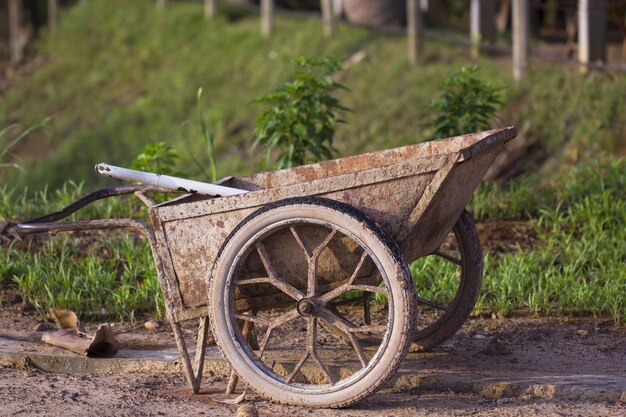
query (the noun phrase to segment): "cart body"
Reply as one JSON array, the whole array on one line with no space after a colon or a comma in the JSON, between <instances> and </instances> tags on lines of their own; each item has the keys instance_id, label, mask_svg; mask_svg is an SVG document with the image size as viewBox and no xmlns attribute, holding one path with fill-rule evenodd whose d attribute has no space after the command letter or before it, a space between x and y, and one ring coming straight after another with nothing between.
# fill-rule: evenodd
<instances>
[{"instance_id":1,"label":"cart body","mask_svg":"<svg viewBox=\"0 0 626 417\"><path fill-rule=\"evenodd\" d=\"M346 203L365 213L394 238L400 247L405 259L409 262L436 250L450 231L489 167L504 144L516 135L515 128L505 128L401 147L287 169L228 179L220 184L250 191L244 194L218 198L190 194L149 208L162 262L162 288L168 301L168 318L172 321L180 321L205 316L207 312L207 285L215 258L226 238L245 217L262 206L275 201L298 196L320 196ZM285 263L293 259L285 247ZM271 298L263 298L260 303L271 304ZM344 259L348 265L354 264Z\"/></svg>"}]
</instances>

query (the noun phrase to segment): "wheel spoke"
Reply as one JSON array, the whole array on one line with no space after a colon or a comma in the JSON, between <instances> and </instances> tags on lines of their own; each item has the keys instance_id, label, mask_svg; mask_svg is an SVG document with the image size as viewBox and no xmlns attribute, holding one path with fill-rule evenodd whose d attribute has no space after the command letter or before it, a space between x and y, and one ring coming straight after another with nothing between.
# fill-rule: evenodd
<instances>
[{"instance_id":1,"label":"wheel spoke","mask_svg":"<svg viewBox=\"0 0 626 417\"><path fill-rule=\"evenodd\" d=\"M438 304L420 297L418 295L417 298L418 303L421 303L434 308L440 310L444 311L448 309L448 307L444 305Z\"/></svg>"},{"instance_id":2,"label":"wheel spoke","mask_svg":"<svg viewBox=\"0 0 626 417\"><path fill-rule=\"evenodd\" d=\"M269 326L265 333L264 337L259 348L259 354L258 352L259 358L261 358L261 360L263 356L268 343L274 328Z\"/></svg>"},{"instance_id":3,"label":"wheel spoke","mask_svg":"<svg viewBox=\"0 0 626 417\"><path fill-rule=\"evenodd\" d=\"M462 264L461 260L454 257L441 251L437 250L438 251L433 252L433 254L449 261L457 265L462 266Z\"/></svg>"},{"instance_id":4,"label":"wheel spoke","mask_svg":"<svg viewBox=\"0 0 626 417\"><path fill-rule=\"evenodd\" d=\"M324 303L326 303L341 295L349 290L361 269L363 265L365 260L368 256L367 252L363 251L363 253L353 273L347 282L320 297L320 300Z\"/></svg>"},{"instance_id":5,"label":"wheel spoke","mask_svg":"<svg viewBox=\"0 0 626 417\"><path fill-rule=\"evenodd\" d=\"M338 301L327 303L328 306L335 307L344 305L348 305L358 303L364 303L364 300L372 294L366 293L350 298L343 299Z\"/></svg>"},{"instance_id":6,"label":"wheel spoke","mask_svg":"<svg viewBox=\"0 0 626 417\"><path fill-rule=\"evenodd\" d=\"M311 353L307 350L304 354L300 360L296 365L290 374L286 379L285 381L286 383L290 383L293 378L307 360L310 354Z\"/></svg>"},{"instance_id":7,"label":"wheel spoke","mask_svg":"<svg viewBox=\"0 0 626 417\"><path fill-rule=\"evenodd\" d=\"M232 315L233 317L237 319L268 326L269 326L271 322L269 320L259 317L255 315L245 314L237 314L237 313Z\"/></svg>"},{"instance_id":8,"label":"wheel spoke","mask_svg":"<svg viewBox=\"0 0 626 417\"><path fill-rule=\"evenodd\" d=\"M269 282L276 287L294 299L299 300L304 297L304 294L294 287L284 281L279 279L278 276L269 261L269 257L266 248L261 242L257 242L255 246L263 264L269 276Z\"/></svg>"},{"instance_id":9,"label":"wheel spoke","mask_svg":"<svg viewBox=\"0 0 626 417\"><path fill-rule=\"evenodd\" d=\"M271 284L273 280L269 277L261 277L257 278L252 278L240 280L238 280L234 283L237 285L248 285L264 283L269 283Z\"/></svg>"},{"instance_id":10,"label":"wheel spoke","mask_svg":"<svg viewBox=\"0 0 626 417\"><path fill-rule=\"evenodd\" d=\"M312 252L307 242L306 242L295 228L295 227L291 226L290 229L293 235L297 242L303 250L308 260L312 257Z\"/></svg>"},{"instance_id":11,"label":"wheel spoke","mask_svg":"<svg viewBox=\"0 0 626 417\"><path fill-rule=\"evenodd\" d=\"M319 257L323 250L326 248L337 232L334 228L321 244L317 247L315 249L311 255L308 260L308 277L307 292L307 296L312 297L316 296L317 286L317 265Z\"/></svg>"},{"instance_id":12,"label":"wheel spoke","mask_svg":"<svg viewBox=\"0 0 626 417\"><path fill-rule=\"evenodd\" d=\"M363 308L364 322L367 326L371 324L371 310L370 305L371 293L365 293L363 296Z\"/></svg>"},{"instance_id":13,"label":"wheel spoke","mask_svg":"<svg viewBox=\"0 0 626 417\"><path fill-rule=\"evenodd\" d=\"M350 328L348 328L348 331L352 333L366 333L383 334L387 331L387 326L385 325L365 325L363 326L354 326Z\"/></svg>"},{"instance_id":14,"label":"wheel spoke","mask_svg":"<svg viewBox=\"0 0 626 417\"><path fill-rule=\"evenodd\" d=\"M322 243L313 251L312 257L318 257L321 253L327 246L332 239L336 234L337 230L333 229L332 230Z\"/></svg>"},{"instance_id":15,"label":"wheel spoke","mask_svg":"<svg viewBox=\"0 0 626 417\"><path fill-rule=\"evenodd\" d=\"M329 323L334 326L345 334L350 341L361 363L362 367L366 367L368 360L358 340L355 336L351 329L355 329L357 328L346 320L336 315L327 308L321 307L320 309L321 317Z\"/></svg>"},{"instance_id":16,"label":"wheel spoke","mask_svg":"<svg viewBox=\"0 0 626 417\"><path fill-rule=\"evenodd\" d=\"M334 385L336 381L332 376L327 367L323 363L320 358L317 349L317 345L316 341L317 337L317 318L313 317L309 317L307 321L307 336L308 340L307 343L309 351L311 356L318 365L324 374L331 385Z\"/></svg>"},{"instance_id":17,"label":"wheel spoke","mask_svg":"<svg viewBox=\"0 0 626 417\"><path fill-rule=\"evenodd\" d=\"M368 323L362 326L358 326L354 324L342 314L338 310L328 309L336 318L342 322L345 327L340 330L342 331L352 333L375 333L379 334L381 333L385 333L387 329L387 325L372 325Z\"/></svg>"},{"instance_id":18,"label":"wheel spoke","mask_svg":"<svg viewBox=\"0 0 626 417\"><path fill-rule=\"evenodd\" d=\"M378 293L387 295L388 293L387 288L383 287L367 285L352 285L348 288L351 290L359 290L368 292L373 293Z\"/></svg>"},{"instance_id":19,"label":"wheel spoke","mask_svg":"<svg viewBox=\"0 0 626 417\"><path fill-rule=\"evenodd\" d=\"M298 313L296 309L283 314L277 318L271 321L266 331L262 342L259 348L259 358L262 358L272 333L275 328L284 324L294 319L300 315Z\"/></svg>"},{"instance_id":20,"label":"wheel spoke","mask_svg":"<svg viewBox=\"0 0 626 417\"><path fill-rule=\"evenodd\" d=\"M367 367L368 360L361 346L359 341L355 336L354 334L350 333L348 333L348 337L358 357L363 368Z\"/></svg>"}]
</instances>

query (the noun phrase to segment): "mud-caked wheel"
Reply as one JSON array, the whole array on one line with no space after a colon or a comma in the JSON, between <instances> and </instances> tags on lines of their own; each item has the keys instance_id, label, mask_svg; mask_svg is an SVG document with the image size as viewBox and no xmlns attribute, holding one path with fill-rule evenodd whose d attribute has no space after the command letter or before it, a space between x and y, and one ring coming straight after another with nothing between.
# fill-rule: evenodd
<instances>
[{"instance_id":1,"label":"mud-caked wheel","mask_svg":"<svg viewBox=\"0 0 626 417\"><path fill-rule=\"evenodd\" d=\"M413 339L416 303L410 273L395 242L361 212L348 205L327 199L305 197L283 200L266 206L247 217L231 234L222 247L212 273L209 302L212 330L220 350L237 374L259 393L281 403L317 407L344 407L359 401L382 386L398 369ZM346 308L342 300L349 299L355 294L369 294L368 298L379 300L365 320L359 308Z\"/></svg>"},{"instance_id":2,"label":"mud-caked wheel","mask_svg":"<svg viewBox=\"0 0 626 417\"><path fill-rule=\"evenodd\" d=\"M418 328L414 337L416 350L429 350L449 339L464 323L470 315L479 297L483 274L483 258L482 249L476 229L468 212L464 210L443 245L439 249L429 256L418 260L414 266L417 276L415 277L418 296ZM445 281L450 290L437 294L424 295L429 290L436 287L430 280ZM426 268L433 265L440 268L430 273ZM439 258L441 262L433 264L433 258ZM452 294L446 298L445 294Z\"/></svg>"}]
</instances>

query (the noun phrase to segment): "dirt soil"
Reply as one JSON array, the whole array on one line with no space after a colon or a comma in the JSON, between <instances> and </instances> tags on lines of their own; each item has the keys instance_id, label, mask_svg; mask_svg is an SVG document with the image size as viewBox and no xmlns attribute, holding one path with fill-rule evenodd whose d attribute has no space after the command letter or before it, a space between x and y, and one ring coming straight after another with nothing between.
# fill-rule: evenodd
<instances>
[{"instance_id":1,"label":"dirt soil","mask_svg":"<svg viewBox=\"0 0 626 417\"><path fill-rule=\"evenodd\" d=\"M614 325L611 320L599 318L568 319L519 317L506 319L477 318L469 320L460 332L433 352L411 354L401 371L423 375L470 375L479 378L499 377L576 376L626 377L626 327ZM238 406L219 403L212 399L225 391L226 380L212 378L205 381L203 395L191 395L181 374L142 373L100 376L45 373L26 366L0 366L0 415L145 416L162 415L235 416ZM609 416L626 415L626 402L610 403L537 399L526 396L514 398L486 398L478 395L418 390L398 392L386 388L353 407L345 410L316 410L278 405L249 393L245 401L256 406L261 416L431 416L481 415L505 417L512 416L555 416L588 415ZM0 297L0 336L30 341L29 348L36 352L50 352L59 348L42 345L40 332L33 331L42 318L10 291ZM534 229L527 222L498 222L477 224L486 249L498 253L531 248L537 244ZM113 330L123 349L174 349L175 343L169 326L165 323L155 330L147 330L143 321L135 323L113 323ZM191 344L196 329L195 323L183 328ZM87 329L93 331L99 323L87 323ZM499 341L494 352L493 341Z\"/></svg>"},{"instance_id":2,"label":"dirt soil","mask_svg":"<svg viewBox=\"0 0 626 417\"><path fill-rule=\"evenodd\" d=\"M221 404L211 399L210 395L189 396L181 376L150 374L137 374L118 376L101 376L97 377L53 374L8 368L0 368L0 405L5 416L171 416L235 416L237 406ZM320 410L283 406L250 396L250 403L256 407L260 416L305 416L338 417L411 416L466 416L473 415L507 417L512 416L623 416L626 410L623 406L591 403L570 403L559 401L515 399L486 399L476 395L468 394L421 392L396 393L388 391L382 391L349 409L341 410ZM215 386L214 392L225 387L223 382Z\"/></svg>"},{"instance_id":3,"label":"dirt soil","mask_svg":"<svg viewBox=\"0 0 626 417\"><path fill-rule=\"evenodd\" d=\"M515 318L511 319L471 319L456 336L432 353L411 354L409 360L424 374L466 373L479 376L541 372L547 375L626 375L626 346L623 342L626 336L626 328L614 326L611 320L591 319L561 320L557 319ZM226 380L208 380L202 395L191 396L182 375L144 373L104 376L53 374L23 367L6 366L0 369L0 405L3 415L80 416L107 415L131 416L140 415L170 415L235 416L238 406L222 404L213 400L225 389ZM626 403L609 404L526 398L484 398L478 395L447 392L418 391L398 392L383 390L354 407L344 410L315 410L277 405L251 394L247 395L246 402L255 405L262 416L410 416L433 415L437 416L476 415L498 416L569 415L626 415ZM174 340L168 325L164 325L155 331L149 331L141 324L116 323L113 328L123 347L144 349L174 347ZM41 333L33 331L40 317L32 312L21 312L16 304L12 307L5 302L0 311L0 335L37 340ZM494 338L498 338L509 354L495 355L481 353ZM191 337L194 327L189 325L187 334ZM97 323L88 323L88 328L94 328Z\"/></svg>"}]
</instances>

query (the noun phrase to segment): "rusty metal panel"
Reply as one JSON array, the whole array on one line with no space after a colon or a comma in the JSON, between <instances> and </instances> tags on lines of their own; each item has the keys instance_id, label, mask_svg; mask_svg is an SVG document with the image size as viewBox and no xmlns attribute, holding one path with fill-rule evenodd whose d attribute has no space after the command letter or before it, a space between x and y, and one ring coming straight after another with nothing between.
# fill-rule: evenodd
<instances>
[{"instance_id":1,"label":"rusty metal panel","mask_svg":"<svg viewBox=\"0 0 626 417\"><path fill-rule=\"evenodd\" d=\"M374 220L378 225L395 238L405 229L407 219L436 172L429 172L419 175L393 180L325 194L322 196L349 204L362 211Z\"/></svg>"},{"instance_id":2,"label":"rusty metal panel","mask_svg":"<svg viewBox=\"0 0 626 417\"><path fill-rule=\"evenodd\" d=\"M155 225L162 225L163 245L168 251L171 267L167 272L169 280L176 281L182 301L175 302L175 316L181 318L205 313L207 301L207 281L219 249L228 235L245 216L261 206L284 198L318 195L344 202L365 212L398 241L408 261L436 250L451 228L487 169L505 142L515 136L515 129L511 128L458 137L340 159L317 164L226 180L223 185L245 188L254 192L223 198L187 197L153 207L151 211ZM329 271L338 269L337 256L329 259ZM297 262L297 257L285 256L285 268L289 271L289 262ZM289 250L290 244L285 244L285 255Z\"/></svg>"},{"instance_id":3,"label":"rusty metal panel","mask_svg":"<svg viewBox=\"0 0 626 417\"><path fill-rule=\"evenodd\" d=\"M247 208L192 218L170 221L163 224L165 236L176 275L184 309L207 305L207 286L206 281L213 266L213 262L218 251L228 235L246 215L252 212L255 208ZM394 236L403 228L404 222L417 202L434 173L428 173L423 175L403 178L398 180L363 186L321 195L325 197L348 203L370 215L379 225ZM283 253L284 257L295 262L296 257L288 256L289 244L284 241L285 247Z\"/></svg>"},{"instance_id":4,"label":"rusty metal panel","mask_svg":"<svg viewBox=\"0 0 626 417\"><path fill-rule=\"evenodd\" d=\"M410 228L411 232L399 243L407 261L411 261L435 251L441 244L467 204L477 186L500 149L499 145L495 146L461 163L452 164L452 168L436 187L437 191L429 199L423 199L420 203L425 205L424 211Z\"/></svg>"},{"instance_id":5,"label":"rusty metal panel","mask_svg":"<svg viewBox=\"0 0 626 417\"><path fill-rule=\"evenodd\" d=\"M433 157L404 161L394 165L373 168L353 173L336 176L331 176L274 188L260 190L239 195L219 198L209 198L184 204L164 205L155 208L162 221L168 221L193 217L197 217L221 212L261 206L284 198L313 195L322 195L344 190L348 190L364 186L432 172L438 170L448 159L447 155L438 155Z\"/></svg>"},{"instance_id":6,"label":"rusty metal panel","mask_svg":"<svg viewBox=\"0 0 626 417\"><path fill-rule=\"evenodd\" d=\"M217 253L229 234L253 209L243 209L195 218L183 219L164 223L163 227L178 284L184 308L189 308L207 305L208 290L207 283Z\"/></svg>"},{"instance_id":7,"label":"rusty metal panel","mask_svg":"<svg viewBox=\"0 0 626 417\"><path fill-rule=\"evenodd\" d=\"M500 141L505 137L510 138L512 128L507 128L469 134L390 149L341 158L303 166L274 171L260 173L245 177L235 178L231 182L223 184L235 187L242 187L249 190L254 190L276 188L304 182L308 182L324 178L352 174L378 167L396 165L408 160L416 160L422 158L430 158L437 155L445 155L461 152L464 159L471 157L472 153L480 152L481 143L489 144L495 141Z\"/></svg>"}]
</instances>

